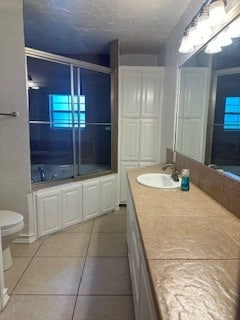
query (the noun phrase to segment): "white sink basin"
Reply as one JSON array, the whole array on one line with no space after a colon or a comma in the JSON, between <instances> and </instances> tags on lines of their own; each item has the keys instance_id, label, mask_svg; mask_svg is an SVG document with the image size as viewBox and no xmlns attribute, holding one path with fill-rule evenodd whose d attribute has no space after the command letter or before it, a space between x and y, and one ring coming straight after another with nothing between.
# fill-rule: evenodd
<instances>
[{"instance_id":1,"label":"white sink basin","mask_svg":"<svg viewBox=\"0 0 240 320\"><path fill-rule=\"evenodd\" d=\"M171 175L158 173L150 173L148 174L143 174L137 177L137 182L145 186L156 188L171 189L180 187L181 183L181 181L180 177L178 182L173 181L173 180L171 177Z\"/></svg>"}]
</instances>

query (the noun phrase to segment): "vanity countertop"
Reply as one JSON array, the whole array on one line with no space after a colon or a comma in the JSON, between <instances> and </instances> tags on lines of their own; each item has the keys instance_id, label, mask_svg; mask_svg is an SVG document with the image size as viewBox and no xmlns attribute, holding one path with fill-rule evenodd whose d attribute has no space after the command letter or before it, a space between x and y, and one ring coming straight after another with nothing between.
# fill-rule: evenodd
<instances>
[{"instance_id":1,"label":"vanity countertop","mask_svg":"<svg viewBox=\"0 0 240 320\"><path fill-rule=\"evenodd\" d=\"M240 269L240 220L198 188L191 183L189 192L184 192L179 189L156 189L143 186L136 182L136 176L145 173L158 173L162 171L159 165L128 171L129 184L135 207L137 220L147 265L157 305L161 316L163 320L235 320L238 298L238 289ZM172 171L167 169L164 173Z\"/></svg>"}]
</instances>

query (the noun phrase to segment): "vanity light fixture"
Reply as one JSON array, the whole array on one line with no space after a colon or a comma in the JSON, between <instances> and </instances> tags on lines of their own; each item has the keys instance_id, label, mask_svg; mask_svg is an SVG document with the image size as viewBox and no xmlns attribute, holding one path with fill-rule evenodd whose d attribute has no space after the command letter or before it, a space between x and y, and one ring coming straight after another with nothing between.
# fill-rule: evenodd
<instances>
[{"instance_id":1,"label":"vanity light fixture","mask_svg":"<svg viewBox=\"0 0 240 320\"><path fill-rule=\"evenodd\" d=\"M201 45L206 42L210 38L213 33L215 28L222 24L225 20L227 14L225 8L225 3L227 6L227 0L206 0L195 17L192 20L185 30L185 33L182 40L179 50L180 53L190 53L194 51L194 47ZM219 40L222 45L228 45L232 43L228 36L228 42L226 38Z\"/></svg>"},{"instance_id":2,"label":"vanity light fixture","mask_svg":"<svg viewBox=\"0 0 240 320\"><path fill-rule=\"evenodd\" d=\"M226 14L224 1L222 0L218 0L212 2L209 7L209 22L210 26L215 27L223 23L226 18Z\"/></svg>"},{"instance_id":3,"label":"vanity light fixture","mask_svg":"<svg viewBox=\"0 0 240 320\"><path fill-rule=\"evenodd\" d=\"M192 20L185 30L184 36L183 36L179 50L180 53L190 53L194 51L194 46L198 46L203 44L204 43L206 38L209 34L211 32L212 34L212 31L209 25L208 17L208 8L209 0L206 0L204 4L201 8L200 10L197 14Z\"/></svg>"}]
</instances>

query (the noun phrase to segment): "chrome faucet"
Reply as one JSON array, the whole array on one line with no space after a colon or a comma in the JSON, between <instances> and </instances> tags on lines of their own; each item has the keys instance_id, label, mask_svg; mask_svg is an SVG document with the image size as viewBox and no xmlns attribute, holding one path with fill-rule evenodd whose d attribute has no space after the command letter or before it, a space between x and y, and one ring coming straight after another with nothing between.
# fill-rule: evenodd
<instances>
[{"instance_id":1,"label":"chrome faucet","mask_svg":"<svg viewBox=\"0 0 240 320\"><path fill-rule=\"evenodd\" d=\"M171 176L174 181L179 181L178 172L178 171L175 165L170 163L165 164L162 168L162 170L166 170L169 166L172 170L172 174Z\"/></svg>"},{"instance_id":2,"label":"chrome faucet","mask_svg":"<svg viewBox=\"0 0 240 320\"><path fill-rule=\"evenodd\" d=\"M41 166L39 166L38 169L40 172L41 181L46 181L46 175L43 167Z\"/></svg>"},{"instance_id":3,"label":"chrome faucet","mask_svg":"<svg viewBox=\"0 0 240 320\"><path fill-rule=\"evenodd\" d=\"M222 174L224 174L224 170L220 167L217 165L213 163L212 163L208 165L208 167L213 169Z\"/></svg>"},{"instance_id":4,"label":"chrome faucet","mask_svg":"<svg viewBox=\"0 0 240 320\"><path fill-rule=\"evenodd\" d=\"M208 165L208 167L216 170L219 169L218 165L217 165L213 163L212 163Z\"/></svg>"}]
</instances>

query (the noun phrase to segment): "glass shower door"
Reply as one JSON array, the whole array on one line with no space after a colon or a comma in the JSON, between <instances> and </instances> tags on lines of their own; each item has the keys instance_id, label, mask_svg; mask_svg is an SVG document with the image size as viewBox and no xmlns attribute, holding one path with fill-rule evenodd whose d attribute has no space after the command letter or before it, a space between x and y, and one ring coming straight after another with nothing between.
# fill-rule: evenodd
<instances>
[{"instance_id":1,"label":"glass shower door","mask_svg":"<svg viewBox=\"0 0 240 320\"><path fill-rule=\"evenodd\" d=\"M28 74L35 86L28 88L29 98L30 145L31 151L31 166L32 182L35 183L70 178L74 176L73 167L73 155L72 132L72 119L70 69L69 65L28 57L27 60Z\"/></svg>"},{"instance_id":2,"label":"glass shower door","mask_svg":"<svg viewBox=\"0 0 240 320\"><path fill-rule=\"evenodd\" d=\"M74 68L74 94L78 99L78 116L75 118L78 119L78 123L76 135L76 153L77 173L79 176L97 173L104 171L111 170L111 114L110 91L110 75L94 71L84 69Z\"/></svg>"},{"instance_id":3,"label":"glass shower door","mask_svg":"<svg viewBox=\"0 0 240 320\"><path fill-rule=\"evenodd\" d=\"M29 82L29 114L32 182L34 183L73 178L111 171L112 126L111 121L111 75L109 70L95 71L103 68L96 65L89 65L90 70L80 66L76 59L76 64L71 60L59 56L59 61L55 55L51 58L49 54L41 57L30 54L27 58L28 73L31 86Z\"/></svg>"}]
</instances>

